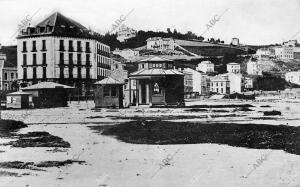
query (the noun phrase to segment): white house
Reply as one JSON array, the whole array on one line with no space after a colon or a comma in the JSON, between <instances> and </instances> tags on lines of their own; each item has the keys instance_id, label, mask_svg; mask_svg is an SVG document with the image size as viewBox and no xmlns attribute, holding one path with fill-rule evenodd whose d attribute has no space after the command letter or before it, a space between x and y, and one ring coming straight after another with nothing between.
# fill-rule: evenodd
<instances>
[{"instance_id":1,"label":"white house","mask_svg":"<svg viewBox=\"0 0 300 187\"><path fill-rule=\"evenodd\" d=\"M116 33L117 33L117 40L120 40L118 41L123 42L128 39L136 36L137 32L137 31L133 29L128 27L123 24L123 26L122 24Z\"/></svg>"},{"instance_id":2,"label":"white house","mask_svg":"<svg viewBox=\"0 0 300 187\"><path fill-rule=\"evenodd\" d=\"M109 76L111 67L110 48L109 46L102 43L95 39L89 30L80 24L64 16L60 12L55 12L34 27L29 27L21 31L20 35L17 37L18 41L17 47L18 63L18 79L25 84L30 84L41 81L52 81L83 88L99 79L102 79Z\"/></svg>"},{"instance_id":3,"label":"white house","mask_svg":"<svg viewBox=\"0 0 300 187\"><path fill-rule=\"evenodd\" d=\"M244 87L246 90L250 90L253 89L253 79L249 77L245 77L244 80Z\"/></svg>"},{"instance_id":4,"label":"white house","mask_svg":"<svg viewBox=\"0 0 300 187\"><path fill-rule=\"evenodd\" d=\"M147 49L152 50L162 51L165 50L170 50L174 51L175 47L175 40L172 38L164 38L158 37L154 37L152 38L148 38L147 41Z\"/></svg>"},{"instance_id":5,"label":"white house","mask_svg":"<svg viewBox=\"0 0 300 187\"><path fill-rule=\"evenodd\" d=\"M298 53L300 51L300 47L296 40L291 40L283 43L282 46L275 47L275 57L282 60L286 60L284 61L295 59L294 53Z\"/></svg>"},{"instance_id":6,"label":"white house","mask_svg":"<svg viewBox=\"0 0 300 187\"><path fill-rule=\"evenodd\" d=\"M139 56L139 51L137 50L126 48L128 49L119 50L118 48L114 50L113 53L114 54L120 55L122 57L126 59L129 59Z\"/></svg>"},{"instance_id":7,"label":"white house","mask_svg":"<svg viewBox=\"0 0 300 187\"><path fill-rule=\"evenodd\" d=\"M228 78L230 82L230 93L241 93L243 91L244 87L244 78L242 74L238 73L228 73Z\"/></svg>"},{"instance_id":8,"label":"white house","mask_svg":"<svg viewBox=\"0 0 300 187\"><path fill-rule=\"evenodd\" d=\"M227 75L221 74L215 76L210 78L210 91L215 93L224 94L229 94L230 92L230 80L229 80Z\"/></svg>"},{"instance_id":9,"label":"white house","mask_svg":"<svg viewBox=\"0 0 300 187\"><path fill-rule=\"evenodd\" d=\"M16 46L2 46L4 47L0 47L0 90L7 90L11 91L17 89L13 87L13 82L17 80L17 62L16 55L17 57L16 50Z\"/></svg>"},{"instance_id":10,"label":"white house","mask_svg":"<svg viewBox=\"0 0 300 187\"><path fill-rule=\"evenodd\" d=\"M275 49L273 48L261 48L257 50L255 55L260 58L267 57L274 57L275 55Z\"/></svg>"},{"instance_id":11,"label":"white house","mask_svg":"<svg viewBox=\"0 0 300 187\"><path fill-rule=\"evenodd\" d=\"M286 73L285 78L286 81L294 84L300 85L300 71L292 71L294 72L290 72Z\"/></svg>"},{"instance_id":12,"label":"white house","mask_svg":"<svg viewBox=\"0 0 300 187\"><path fill-rule=\"evenodd\" d=\"M240 73L240 64L232 62L232 63L227 64L227 72L230 73Z\"/></svg>"},{"instance_id":13,"label":"white house","mask_svg":"<svg viewBox=\"0 0 300 187\"><path fill-rule=\"evenodd\" d=\"M190 68L185 68L184 71L192 74L192 82L193 92L195 92L199 94L200 95L204 95L208 93L210 89L209 88L210 84L209 83L209 77L205 74Z\"/></svg>"},{"instance_id":14,"label":"white house","mask_svg":"<svg viewBox=\"0 0 300 187\"><path fill-rule=\"evenodd\" d=\"M263 69L263 64L260 62L262 61L254 60L252 62L251 58L247 63L247 74L252 75L262 75Z\"/></svg>"},{"instance_id":15,"label":"white house","mask_svg":"<svg viewBox=\"0 0 300 187\"><path fill-rule=\"evenodd\" d=\"M243 74L233 73L227 73L223 74L220 74L215 76L210 79L210 88L211 92L214 92L222 94L241 93L244 89L244 77L241 75Z\"/></svg>"},{"instance_id":16,"label":"white house","mask_svg":"<svg viewBox=\"0 0 300 187\"><path fill-rule=\"evenodd\" d=\"M201 71L205 73L214 72L214 64L210 61L202 61L201 64L200 62L196 68L197 71Z\"/></svg>"}]
</instances>

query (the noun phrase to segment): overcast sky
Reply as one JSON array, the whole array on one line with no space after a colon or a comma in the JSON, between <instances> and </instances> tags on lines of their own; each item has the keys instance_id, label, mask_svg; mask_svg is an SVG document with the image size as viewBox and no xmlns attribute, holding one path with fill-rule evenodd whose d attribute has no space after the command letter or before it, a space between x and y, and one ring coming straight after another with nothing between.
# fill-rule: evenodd
<instances>
[{"instance_id":1,"label":"overcast sky","mask_svg":"<svg viewBox=\"0 0 300 187\"><path fill-rule=\"evenodd\" d=\"M210 37L219 38L228 43L234 37L240 38L240 42L244 44L261 44L280 43L285 40L294 39L300 39L300 0L195 0L96 0L0 0L0 41L3 45L16 44L15 34L21 21L25 19L27 15L31 15L35 14L32 21L33 25L37 23L52 13L58 11L67 16L96 31L104 33L104 32L112 29L112 25L121 15L125 15L133 10L124 22L128 26L138 30L140 29L157 31L161 30L165 31L168 27L172 29L176 28L180 32L192 31L199 35L203 33L205 38ZM217 18L217 20L214 24L210 24L210 20Z\"/></svg>"}]
</instances>

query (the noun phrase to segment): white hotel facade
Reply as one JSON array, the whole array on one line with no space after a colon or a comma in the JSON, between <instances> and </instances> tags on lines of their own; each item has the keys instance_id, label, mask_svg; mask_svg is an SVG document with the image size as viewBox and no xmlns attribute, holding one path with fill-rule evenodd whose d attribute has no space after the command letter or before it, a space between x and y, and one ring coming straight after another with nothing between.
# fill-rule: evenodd
<instances>
[{"instance_id":1,"label":"white hotel facade","mask_svg":"<svg viewBox=\"0 0 300 187\"><path fill-rule=\"evenodd\" d=\"M34 27L29 27L25 30L23 30L17 38L18 40L17 48L18 60L18 73L20 82L24 83L28 85L42 81L51 81L78 87L89 85L96 81L104 78L110 75L112 61L110 57L110 47L94 39L88 30L84 27L71 19L67 18L60 13L56 12Z\"/></svg>"}]
</instances>

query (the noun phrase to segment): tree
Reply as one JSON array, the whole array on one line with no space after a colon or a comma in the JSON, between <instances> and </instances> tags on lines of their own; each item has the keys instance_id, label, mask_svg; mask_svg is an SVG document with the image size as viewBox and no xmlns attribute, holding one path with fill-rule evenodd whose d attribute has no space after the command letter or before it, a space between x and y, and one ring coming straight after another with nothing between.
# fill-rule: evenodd
<instances>
[{"instance_id":1,"label":"tree","mask_svg":"<svg viewBox=\"0 0 300 187\"><path fill-rule=\"evenodd\" d=\"M167 28L167 33L170 34L171 32L170 28Z\"/></svg>"}]
</instances>

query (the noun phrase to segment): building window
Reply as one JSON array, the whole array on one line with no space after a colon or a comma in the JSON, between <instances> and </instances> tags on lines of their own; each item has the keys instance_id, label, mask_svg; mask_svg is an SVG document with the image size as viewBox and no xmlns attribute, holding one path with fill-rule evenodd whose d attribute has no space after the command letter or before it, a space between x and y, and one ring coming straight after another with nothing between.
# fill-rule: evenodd
<instances>
[{"instance_id":1,"label":"building window","mask_svg":"<svg viewBox=\"0 0 300 187\"><path fill-rule=\"evenodd\" d=\"M6 82L4 85L4 90L8 90L8 84Z\"/></svg>"},{"instance_id":2,"label":"building window","mask_svg":"<svg viewBox=\"0 0 300 187\"><path fill-rule=\"evenodd\" d=\"M109 86L104 86L103 91L103 96L106 97L104 96L109 96L110 95L109 91L110 93Z\"/></svg>"},{"instance_id":3,"label":"building window","mask_svg":"<svg viewBox=\"0 0 300 187\"><path fill-rule=\"evenodd\" d=\"M73 54L71 53L69 53L69 65L73 65Z\"/></svg>"},{"instance_id":4,"label":"building window","mask_svg":"<svg viewBox=\"0 0 300 187\"><path fill-rule=\"evenodd\" d=\"M27 79L27 68L23 68L23 79Z\"/></svg>"},{"instance_id":5,"label":"building window","mask_svg":"<svg viewBox=\"0 0 300 187\"><path fill-rule=\"evenodd\" d=\"M47 78L46 73L46 67L43 67L43 79L46 79Z\"/></svg>"},{"instance_id":6,"label":"building window","mask_svg":"<svg viewBox=\"0 0 300 187\"><path fill-rule=\"evenodd\" d=\"M111 95L112 97L116 97L117 95L117 88L114 86L112 86L111 89Z\"/></svg>"},{"instance_id":7,"label":"building window","mask_svg":"<svg viewBox=\"0 0 300 187\"><path fill-rule=\"evenodd\" d=\"M86 56L86 65L89 66L90 66L90 55L88 53Z\"/></svg>"},{"instance_id":8,"label":"building window","mask_svg":"<svg viewBox=\"0 0 300 187\"><path fill-rule=\"evenodd\" d=\"M23 41L23 51L21 52L27 52L26 41Z\"/></svg>"},{"instance_id":9,"label":"building window","mask_svg":"<svg viewBox=\"0 0 300 187\"><path fill-rule=\"evenodd\" d=\"M36 41L32 41L32 52L36 52L37 51L36 48Z\"/></svg>"},{"instance_id":10,"label":"building window","mask_svg":"<svg viewBox=\"0 0 300 187\"><path fill-rule=\"evenodd\" d=\"M81 41L77 41L77 50L78 52L82 52Z\"/></svg>"},{"instance_id":11,"label":"building window","mask_svg":"<svg viewBox=\"0 0 300 187\"><path fill-rule=\"evenodd\" d=\"M86 52L88 53L92 52L90 50L90 43L88 42L86 42Z\"/></svg>"},{"instance_id":12,"label":"building window","mask_svg":"<svg viewBox=\"0 0 300 187\"><path fill-rule=\"evenodd\" d=\"M77 54L77 64L80 65L81 65L81 54Z\"/></svg>"},{"instance_id":13,"label":"building window","mask_svg":"<svg viewBox=\"0 0 300 187\"><path fill-rule=\"evenodd\" d=\"M46 59L46 53L43 53L42 58L42 64L45 65L47 64Z\"/></svg>"},{"instance_id":14,"label":"building window","mask_svg":"<svg viewBox=\"0 0 300 187\"><path fill-rule=\"evenodd\" d=\"M14 80L14 73L11 73L11 80Z\"/></svg>"},{"instance_id":15,"label":"building window","mask_svg":"<svg viewBox=\"0 0 300 187\"><path fill-rule=\"evenodd\" d=\"M36 67L33 67L33 79L36 79L37 77Z\"/></svg>"},{"instance_id":16,"label":"building window","mask_svg":"<svg viewBox=\"0 0 300 187\"><path fill-rule=\"evenodd\" d=\"M31 64L36 65L37 63L36 54L33 54L33 63Z\"/></svg>"},{"instance_id":17,"label":"building window","mask_svg":"<svg viewBox=\"0 0 300 187\"><path fill-rule=\"evenodd\" d=\"M60 53L60 64L63 65L64 63L64 53Z\"/></svg>"},{"instance_id":18,"label":"building window","mask_svg":"<svg viewBox=\"0 0 300 187\"><path fill-rule=\"evenodd\" d=\"M46 51L46 40L42 40L42 51Z\"/></svg>"},{"instance_id":19,"label":"building window","mask_svg":"<svg viewBox=\"0 0 300 187\"><path fill-rule=\"evenodd\" d=\"M69 40L69 51L72 52L74 51L73 45L73 41L71 40Z\"/></svg>"},{"instance_id":20,"label":"building window","mask_svg":"<svg viewBox=\"0 0 300 187\"><path fill-rule=\"evenodd\" d=\"M64 48L64 40L60 40L59 50L62 51L66 50Z\"/></svg>"},{"instance_id":21,"label":"building window","mask_svg":"<svg viewBox=\"0 0 300 187\"><path fill-rule=\"evenodd\" d=\"M60 69L60 78L63 79L64 77L64 69L63 65Z\"/></svg>"},{"instance_id":22,"label":"building window","mask_svg":"<svg viewBox=\"0 0 300 187\"><path fill-rule=\"evenodd\" d=\"M26 66L27 64L27 55L25 54L23 54L23 65Z\"/></svg>"},{"instance_id":23,"label":"building window","mask_svg":"<svg viewBox=\"0 0 300 187\"><path fill-rule=\"evenodd\" d=\"M86 68L86 78L89 79L90 77L90 68Z\"/></svg>"},{"instance_id":24,"label":"building window","mask_svg":"<svg viewBox=\"0 0 300 187\"><path fill-rule=\"evenodd\" d=\"M72 79L73 77L73 67L71 65L69 68L69 78Z\"/></svg>"},{"instance_id":25,"label":"building window","mask_svg":"<svg viewBox=\"0 0 300 187\"><path fill-rule=\"evenodd\" d=\"M77 69L78 73L76 74L78 74L78 78L81 79L82 75L81 77L81 67L78 67Z\"/></svg>"},{"instance_id":26,"label":"building window","mask_svg":"<svg viewBox=\"0 0 300 187\"><path fill-rule=\"evenodd\" d=\"M8 76L6 72L4 74L4 80L8 80Z\"/></svg>"}]
</instances>

